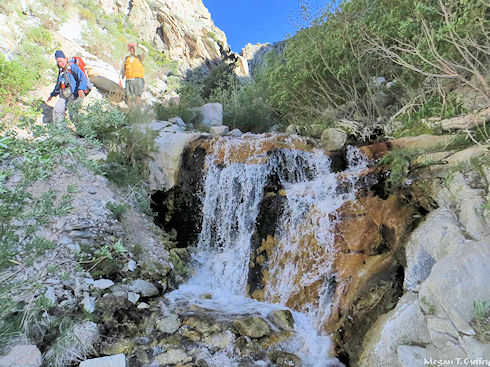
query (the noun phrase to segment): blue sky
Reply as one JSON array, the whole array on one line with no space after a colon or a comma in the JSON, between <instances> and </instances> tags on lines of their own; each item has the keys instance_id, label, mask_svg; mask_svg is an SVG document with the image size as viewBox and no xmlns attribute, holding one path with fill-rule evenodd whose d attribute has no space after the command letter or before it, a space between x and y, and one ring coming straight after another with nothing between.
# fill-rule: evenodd
<instances>
[{"instance_id":1,"label":"blue sky","mask_svg":"<svg viewBox=\"0 0 490 367\"><path fill-rule=\"evenodd\" d=\"M216 26L225 32L229 44L233 51L238 52L248 43L264 43L268 42L272 43L284 39L288 34L293 35L295 32L300 18L299 13L300 4L299 0L236 0L232 1L216 0L203 0L204 5L207 7ZM310 3L316 3L320 0L315 0Z\"/></svg>"}]
</instances>

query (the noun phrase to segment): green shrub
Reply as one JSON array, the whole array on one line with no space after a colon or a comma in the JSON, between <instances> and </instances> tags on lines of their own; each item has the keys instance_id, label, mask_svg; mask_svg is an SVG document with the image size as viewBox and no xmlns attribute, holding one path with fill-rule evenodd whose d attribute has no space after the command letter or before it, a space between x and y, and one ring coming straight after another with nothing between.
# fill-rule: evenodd
<instances>
[{"instance_id":1,"label":"green shrub","mask_svg":"<svg viewBox=\"0 0 490 367\"><path fill-rule=\"evenodd\" d=\"M431 95L439 93L442 98L456 84L443 82L456 79L461 83L475 87L474 79L481 84L480 92L490 101L490 89L487 82L477 76L486 75L490 58L485 49L490 46L490 38L485 30L490 26L487 6L480 0L458 1L421 0L416 2L405 0L387 1L383 0L352 0L341 2L339 6L330 8L312 22L310 26L301 30L287 42L283 56L270 55L264 74L271 104L289 122L318 120L325 110L333 108L342 113L348 113L347 118L365 122L368 127L378 116L391 117L404 106L425 105L427 92ZM387 109L377 99L377 88L371 78L383 75L387 81L395 80L400 89ZM350 103L354 107L350 110L345 109ZM449 17L443 16L446 10Z\"/></svg>"},{"instance_id":2,"label":"green shrub","mask_svg":"<svg viewBox=\"0 0 490 367\"><path fill-rule=\"evenodd\" d=\"M35 43L40 46L50 49L52 42L52 36L51 32L47 29L43 27L33 27L28 29L26 33L26 37L31 41Z\"/></svg>"},{"instance_id":3,"label":"green shrub","mask_svg":"<svg viewBox=\"0 0 490 367\"><path fill-rule=\"evenodd\" d=\"M414 154L414 152L406 149L400 149L391 151L384 156L379 162L380 165L385 165L389 166L390 173L388 178L386 181L386 185L388 190L392 190L400 188L406 186L410 165L410 161Z\"/></svg>"},{"instance_id":4,"label":"green shrub","mask_svg":"<svg viewBox=\"0 0 490 367\"><path fill-rule=\"evenodd\" d=\"M457 116L467 112L463 107L463 104L455 97L451 96L445 100L439 95L434 95L425 102L413 112L404 114L399 117L402 123L400 128L399 128L394 132L395 137L414 136L425 134L442 134L442 129L437 122L432 122L427 119L432 118L445 119Z\"/></svg>"},{"instance_id":5,"label":"green shrub","mask_svg":"<svg viewBox=\"0 0 490 367\"><path fill-rule=\"evenodd\" d=\"M16 60L7 61L4 56L0 53L0 103L8 105L17 100L17 98L23 95L33 87L36 77L32 78L27 68L20 62Z\"/></svg>"},{"instance_id":6,"label":"green shrub","mask_svg":"<svg viewBox=\"0 0 490 367\"><path fill-rule=\"evenodd\" d=\"M146 174L144 162L155 148L154 141L158 132L144 130L142 124L150 122L150 115L142 110L136 109L126 113L102 100L89 106L82 112L79 106L74 105L71 110L71 115L75 116L74 123L79 134L90 140L99 142L105 145L109 151L106 168L107 176L121 185L134 184L142 180Z\"/></svg>"},{"instance_id":7,"label":"green shrub","mask_svg":"<svg viewBox=\"0 0 490 367\"><path fill-rule=\"evenodd\" d=\"M223 106L223 123L231 127L232 129L237 128L245 132L261 133L266 131L273 125L277 123L277 118L262 91L254 81L246 81L241 83L236 79L232 79L228 84L224 84L214 88L213 92L209 98L210 102L220 102Z\"/></svg>"}]
</instances>

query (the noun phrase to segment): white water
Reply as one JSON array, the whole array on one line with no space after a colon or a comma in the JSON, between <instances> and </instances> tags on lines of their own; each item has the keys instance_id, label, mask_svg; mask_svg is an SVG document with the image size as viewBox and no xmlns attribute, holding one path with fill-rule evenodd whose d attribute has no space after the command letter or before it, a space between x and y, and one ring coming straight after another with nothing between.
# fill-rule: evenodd
<instances>
[{"instance_id":1,"label":"white water","mask_svg":"<svg viewBox=\"0 0 490 367\"><path fill-rule=\"evenodd\" d=\"M327 249L333 240L333 222L329 215L334 212L347 200L353 199L354 189L338 194L338 176L330 171L330 159L320 151L310 153L294 150L283 150L281 154L266 160L251 156L249 160L263 163L229 163L224 166L216 164L214 155L208 155L206 162L207 172L204 186L202 231L199 236L196 259L199 264L194 275L189 281L167 296L174 308L185 310L193 306L230 319L238 315L256 315L264 317L274 309L284 309L286 301L295 290L318 280L318 276L326 278L330 275L330 264L319 263L305 272L294 262L287 262L284 267L278 266L269 269L273 281L268 285L266 299L272 303L264 303L245 297L251 248L250 243L268 175L276 171L286 192L287 203L284 212L280 229L280 242L269 264L279 264L279 257L296 253L305 233L313 231L316 241ZM320 294L318 305L311 305L301 313L292 311L295 321L295 336L281 348L299 355L305 366L326 367L339 362L329 357L330 341L329 336L320 336L317 331L321 322L328 317L329 293L326 287ZM218 358L221 366L236 366L231 351L208 359ZM352 172L362 169L366 166L351 149ZM227 144L233 144L233 138L224 138L219 141L220 149ZM202 299L201 294L211 294L210 299Z\"/></svg>"}]
</instances>

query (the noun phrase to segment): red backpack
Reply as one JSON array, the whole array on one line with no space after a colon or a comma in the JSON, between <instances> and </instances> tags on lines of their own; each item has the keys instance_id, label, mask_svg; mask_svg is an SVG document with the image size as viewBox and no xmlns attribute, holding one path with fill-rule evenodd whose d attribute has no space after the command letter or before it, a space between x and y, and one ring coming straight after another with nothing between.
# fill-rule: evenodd
<instances>
[{"instance_id":1,"label":"red backpack","mask_svg":"<svg viewBox=\"0 0 490 367\"><path fill-rule=\"evenodd\" d=\"M84 91L86 96L87 95L90 93L90 92L93 85L90 81L89 77L85 69L85 64L81 57L79 56L75 56L70 59L70 64L76 64L81 70L84 74L87 80L87 90Z\"/></svg>"}]
</instances>

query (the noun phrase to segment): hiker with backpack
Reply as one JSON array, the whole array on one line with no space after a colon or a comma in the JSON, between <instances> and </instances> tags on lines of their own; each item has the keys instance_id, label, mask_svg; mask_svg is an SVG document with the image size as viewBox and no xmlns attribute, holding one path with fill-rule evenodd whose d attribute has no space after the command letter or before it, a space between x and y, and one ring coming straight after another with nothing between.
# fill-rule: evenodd
<instances>
[{"instance_id":1,"label":"hiker with backpack","mask_svg":"<svg viewBox=\"0 0 490 367\"><path fill-rule=\"evenodd\" d=\"M145 84L144 77L145 68L143 64L144 59L148 51L146 47L140 44L129 43L128 46L129 55L125 58L121 69L120 76L119 86L122 87L122 81L126 78L126 84L125 88L126 96L130 105L135 98L138 105L141 101L141 96L143 92ZM140 54L136 54L136 50L137 46L142 51Z\"/></svg>"},{"instance_id":2,"label":"hiker with backpack","mask_svg":"<svg viewBox=\"0 0 490 367\"><path fill-rule=\"evenodd\" d=\"M60 97L55 106L53 112L53 122L60 122L64 120L66 107L70 104L74 102L80 103L89 91L89 82L85 72L77 65L76 58L69 60L62 51L59 50L55 52L55 57L58 67L58 75L56 84L47 101L49 103L53 97L59 95Z\"/></svg>"}]
</instances>

